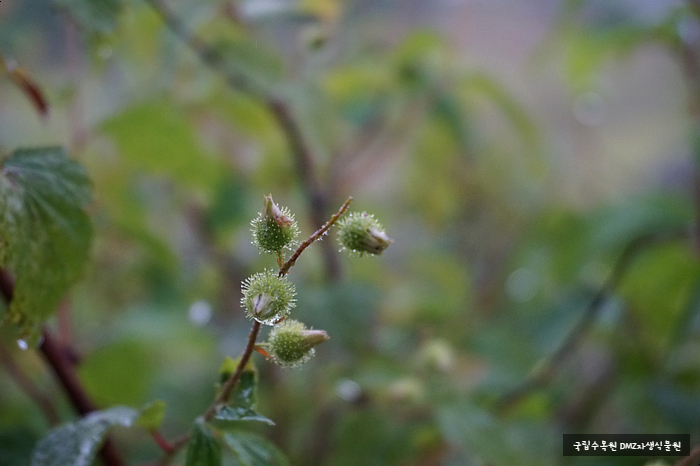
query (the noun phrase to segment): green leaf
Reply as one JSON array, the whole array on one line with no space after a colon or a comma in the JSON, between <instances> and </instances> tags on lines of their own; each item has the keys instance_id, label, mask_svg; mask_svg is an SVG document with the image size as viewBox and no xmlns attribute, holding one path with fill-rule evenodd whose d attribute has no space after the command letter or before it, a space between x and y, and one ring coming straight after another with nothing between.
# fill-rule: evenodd
<instances>
[{"instance_id":1,"label":"green leaf","mask_svg":"<svg viewBox=\"0 0 700 466\"><path fill-rule=\"evenodd\" d=\"M220 466L222 462L221 455L221 448L213 434L209 428L202 419L198 419L194 424L192 429L190 435L186 457L186 466Z\"/></svg>"},{"instance_id":2,"label":"green leaf","mask_svg":"<svg viewBox=\"0 0 700 466\"><path fill-rule=\"evenodd\" d=\"M160 428L165 412L166 404L163 400L157 400L141 408L141 413L136 423L149 431L154 431Z\"/></svg>"},{"instance_id":3,"label":"green leaf","mask_svg":"<svg viewBox=\"0 0 700 466\"><path fill-rule=\"evenodd\" d=\"M267 423L271 425L276 425L273 421L259 414L249 407L238 407L222 406L215 415L215 419L223 421L258 421Z\"/></svg>"},{"instance_id":4,"label":"green leaf","mask_svg":"<svg viewBox=\"0 0 700 466\"><path fill-rule=\"evenodd\" d=\"M285 456L272 444L265 439L256 435L242 431L226 432L222 438L226 446L230 447L235 454L238 461L241 466L284 466L290 464Z\"/></svg>"},{"instance_id":5,"label":"green leaf","mask_svg":"<svg viewBox=\"0 0 700 466\"><path fill-rule=\"evenodd\" d=\"M219 371L219 383L223 385L230 377L234 373L239 361L239 358L235 359L227 356L224 360L221 367ZM249 361L248 365L252 367L251 363Z\"/></svg>"},{"instance_id":6,"label":"green leaf","mask_svg":"<svg viewBox=\"0 0 700 466\"><path fill-rule=\"evenodd\" d=\"M2 161L0 172L0 222L0 266L11 271L16 279L13 299L8 310L7 320L22 326L25 333L37 329L42 322L51 315L69 286L79 278L87 261L92 233L91 221L84 209L91 199L90 183L83 166L69 159L61 147L18 150Z\"/></svg>"},{"instance_id":7,"label":"green leaf","mask_svg":"<svg viewBox=\"0 0 700 466\"><path fill-rule=\"evenodd\" d=\"M122 9L122 0L53 0L54 5L60 8L67 10L70 16L84 29L89 32L93 32L107 34L111 32L115 29L117 21L117 16Z\"/></svg>"},{"instance_id":8,"label":"green leaf","mask_svg":"<svg viewBox=\"0 0 700 466\"><path fill-rule=\"evenodd\" d=\"M114 139L122 156L135 167L155 174L169 176L186 186L209 190L218 183L225 173L219 161L204 149L193 130L193 125L182 111L169 103L156 101L130 108L104 123L103 130Z\"/></svg>"},{"instance_id":9,"label":"green leaf","mask_svg":"<svg viewBox=\"0 0 700 466\"><path fill-rule=\"evenodd\" d=\"M38 442L32 454L31 466L91 466L96 453L99 449L108 430L111 426L120 425L127 427L131 426L140 413L136 409L125 407L115 407L108 410L90 413L81 420L61 426L52 430L48 435Z\"/></svg>"}]
</instances>

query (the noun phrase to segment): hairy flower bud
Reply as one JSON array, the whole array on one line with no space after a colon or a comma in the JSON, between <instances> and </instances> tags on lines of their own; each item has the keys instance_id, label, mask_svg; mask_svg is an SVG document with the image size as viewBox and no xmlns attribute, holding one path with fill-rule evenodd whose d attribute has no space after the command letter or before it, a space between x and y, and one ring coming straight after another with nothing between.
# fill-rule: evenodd
<instances>
[{"instance_id":1,"label":"hairy flower bud","mask_svg":"<svg viewBox=\"0 0 700 466\"><path fill-rule=\"evenodd\" d=\"M371 215L363 212L361 213L351 213L345 218L338 222L338 239L342 247L352 255L362 256L366 253L377 255L381 254L393 241L388 237L380 223Z\"/></svg>"},{"instance_id":2,"label":"hairy flower bud","mask_svg":"<svg viewBox=\"0 0 700 466\"><path fill-rule=\"evenodd\" d=\"M253 244L263 252L276 253L285 248L292 249L299 232L297 224L294 220L294 217L287 208L279 208L274 202L271 195L269 196L264 196L263 208L261 213L251 223L253 238Z\"/></svg>"},{"instance_id":3,"label":"hairy flower bud","mask_svg":"<svg viewBox=\"0 0 700 466\"><path fill-rule=\"evenodd\" d=\"M268 196L264 196L263 210L262 214L264 218L268 219L272 219L281 227L286 228L290 227L293 223L293 219L291 218L276 205L273 200L271 194Z\"/></svg>"},{"instance_id":4,"label":"hairy flower bud","mask_svg":"<svg viewBox=\"0 0 700 466\"><path fill-rule=\"evenodd\" d=\"M248 317L266 325L271 325L288 315L295 304L295 286L285 277L278 277L278 273L269 269L263 272L254 274L244 281L242 287L243 296L240 303L245 307Z\"/></svg>"},{"instance_id":5,"label":"hairy flower bud","mask_svg":"<svg viewBox=\"0 0 700 466\"><path fill-rule=\"evenodd\" d=\"M286 320L275 327L270 334L267 348L275 363L283 367L288 368L297 367L308 361L315 353L314 347L329 339L329 337L324 330L319 330L307 329L303 323L293 320Z\"/></svg>"}]
</instances>

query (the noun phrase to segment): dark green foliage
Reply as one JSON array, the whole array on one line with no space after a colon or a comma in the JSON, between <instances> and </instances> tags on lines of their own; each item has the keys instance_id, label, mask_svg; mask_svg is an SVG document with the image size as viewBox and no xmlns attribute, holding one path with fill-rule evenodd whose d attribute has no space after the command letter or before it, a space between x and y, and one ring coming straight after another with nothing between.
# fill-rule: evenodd
<instances>
[{"instance_id":1,"label":"dark green foliage","mask_svg":"<svg viewBox=\"0 0 700 466\"><path fill-rule=\"evenodd\" d=\"M84 168L79 164L69 159L61 147L17 150L2 162L0 173L0 235L0 266L12 272L15 277L14 296L5 319L19 325L24 333L33 336L37 335L39 325L53 313L67 290L82 274L88 258L92 232L90 219L84 210L91 198L90 183Z\"/></svg>"},{"instance_id":2,"label":"dark green foliage","mask_svg":"<svg viewBox=\"0 0 700 466\"><path fill-rule=\"evenodd\" d=\"M190 438L187 446L186 461L186 466L220 466L222 463L221 448L213 434L207 425L200 419L194 423L190 432Z\"/></svg>"}]
</instances>

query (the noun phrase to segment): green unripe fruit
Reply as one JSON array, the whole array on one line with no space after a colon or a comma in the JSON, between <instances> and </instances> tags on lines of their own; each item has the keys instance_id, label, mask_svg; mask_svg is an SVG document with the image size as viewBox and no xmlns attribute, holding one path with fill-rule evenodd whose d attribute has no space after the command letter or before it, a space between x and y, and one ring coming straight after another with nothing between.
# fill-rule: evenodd
<instances>
[{"instance_id":1,"label":"green unripe fruit","mask_svg":"<svg viewBox=\"0 0 700 466\"><path fill-rule=\"evenodd\" d=\"M283 367L288 368L298 367L308 361L315 353L314 347L329 339L327 333L322 330L307 330L303 323L293 320L289 320L281 323L274 328L270 334L267 348L275 363Z\"/></svg>"},{"instance_id":2,"label":"green unripe fruit","mask_svg":"<svg viewBox=\"0 0 700 466\"><path fill-rule=\"evenodd\" d=\"M338 222L338 241L345 250L352 255L361 256L366 253L376 255L381 254L393 241L386 234L382 226L373 216L365 212L359 213L354 212Z\"/></svg>"},{"instance_id":3,"label":"green unripe fruit","mask_svg":"<svg viewBox=\"0 0 700 466\"><path fill-rule=\"evenodd\" d=\"M272 325L287 316L295 305L295 286L285 277L279 277L277 272L269 270L257 273L247 278L242 285L243 296L240 303L245 307L248 317L266 325Z\"/></svg>"},{"instance_id":4,"label":"green unripe fruit","mask_svg":"<svg viewBox=\"0 0 700 466\"><path fill-rule=\"evenodd\" d=\"M285 248L293 249L299 230L293 216L287 208L280 209L274 202L271 196L264 196L263 209L259 216L251 221L251 229L253 237L253 244L263 252L276 253Z\"/></svg>"}]
</instances>

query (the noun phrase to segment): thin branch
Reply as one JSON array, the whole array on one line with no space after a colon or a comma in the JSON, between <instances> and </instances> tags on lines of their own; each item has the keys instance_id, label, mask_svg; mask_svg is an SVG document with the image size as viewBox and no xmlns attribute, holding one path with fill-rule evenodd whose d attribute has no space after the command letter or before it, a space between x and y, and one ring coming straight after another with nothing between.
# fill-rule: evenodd
<instances>
[{"instance_id":1,"label":"thin branch","mask_svg":"<svg viewBox=\"0 0 700 466\"><path fill-rule=\"evenodd\" d=\"M650 233L639 236L629 242L616 262L610 275L595 295L589 305L585 310L580 320L561 344L553 353L538 363L530 376L519 386L500 397L495 404L495 409L502 413L507 411L535 391L543 387L556 375L583 340L597 318L608 297L613 294L631 264L638 254L651 246L661 242L689 237L689 232L687 228Z\"/></svg>"},{"instance_id":2,"label":"thin branch","mask_svg":"<svg viewBox=\"0 0 700 466\"><path fill-rule=\"evenodd\" d=\"M155 442L166 454L173 452L173 447L162 435L158 430L150 431L151 436Z\"/></svg>"},{"instance_id":3,"label":"thin branch","mask_svg":"<svg viewBox=\"0 0 700 466\"><path fill-rule=\"evenodd\" d=\"M167 466L172 460L178 451L188 443L190 437L189 434L184 434L169 444L170 449L166 451L162 458L156 462L148 464L159 466Z\"/></svg>"},{"instance_id":4,"label":"thin branch","mask_svg":"<svg viewBox=\"0 0 700 466\"><path fill-rule=\"evenodd\" d=\"M220 54L194 34L189 31L182 20L170 11L163 1L159 0L146 0L146 2L161 19L170 31L191 49L207 67L223 76L230 87L241 92L251 95L256 98L264 100L266 95L261 88L258 88L254 82L242 73L236 73L232 69L225 67L225 63L221 61Z\"/></svg>"},{"instance_id":5,"label":"thin branch","mask_svg":"<svg viewBox=\"0 0 700 466\"><path fill-rule=\"evenodd\" d=\"M45 328L42 332L42 341L39 347L40 351L54 372L76 410L80 415L84 415L96 410L96 406L89 398L78 378L73 365L67 357L63 348L53 335Z\"/></svg>"},{"instance_id":6,"label":"thin branch","mask_svg":"<svg viewBox=\"0 0 700 466\"><path fill-rule=\"evenodd\" d=\"M225 383L223 386L220 394L215 401L203 415L204 419L208 421L214 417L218 408L227 401L231 393L240 379L249 360L254 350L257 337L261 328L261 322L255 321L250 332L247 345L234 372Z\"/></svg>"},{"instance_id":7,"label":"thin branch","mask_svg":"<svg viewBox=\"0 0 700 466\"><path fill-rule=\"evenodd\" d=\"M295 265L296 261L303 251L324 234L337 220L345 211L349 205L354 200L350 196L341 207L338 212L331 216L330 220L327 222L310 237L300 245L290 259L280 268L279 273L280 277L288 273L290 268Z\"/></svg>"},{"instance_id":8,"label":"thin branch","mask_svg":"<svg viewBox=\"0 0 700 466\"><path fill-rule=\"evenodd\" d=\"M43 413L50 426L56 425L61 421L54 404L51 399L45 395L21 369L14 361L11 355L4 345L0 344L0 364L5 367L6 371L28 397L31 398Z\"/></svg>"},{"instance_id":9,"label":"thin branch","mask_svg":"<svg viewBox=\"0 0 700 466\"><path fill-rule=\"evenodd\" d=\"M289 147L300 183L307 199L311 223L317 225L325 220L327 208L327 197L318 180L310 144L306 141L302 130L287 103L277 96L257 84L243 73L238 72L222 60L218 52L188 30L184 23L168 9L162 0L146 0L153 10L158 14L170 31L191 49L205 66L220 75L231 89L250 95L261 103L270 111L283 133ZM324 262L329 277L334 280L340 276L338 260L332 245L324 246L323 251Z\"/></svg>"}]
</instances>

